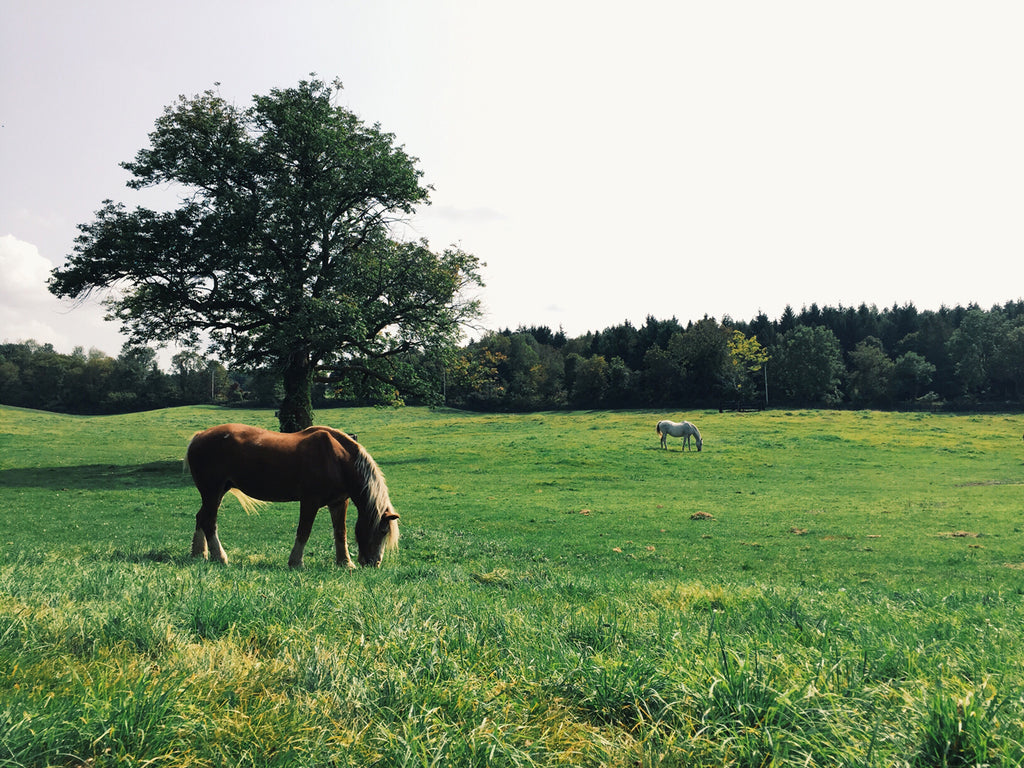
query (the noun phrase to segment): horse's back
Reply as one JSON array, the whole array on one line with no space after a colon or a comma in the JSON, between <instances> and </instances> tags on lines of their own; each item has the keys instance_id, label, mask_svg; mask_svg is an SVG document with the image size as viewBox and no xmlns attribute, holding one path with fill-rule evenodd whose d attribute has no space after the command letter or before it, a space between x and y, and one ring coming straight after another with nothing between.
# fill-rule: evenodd
<instances>
[{"instance_id":1,"label":"horse's back","mask_svg":"<svg viewBox=\"0 0 1024 768\"><path fill-rule=\"evenodd\" d=\"M207 482L232 482L237 467L243 464L247 446L258 446L274 441L273 433L260 428L242 424L221 424L196 433L190 441L186 453L186 462L197 485Z\"/></svg>"},{"instance_id":2,"label":"horse's back","mask_svg":"<svg viewBox=\"0 0 1024 768\"><path fill-rule=\"evenodd\" d=\"M195 434L189 444L189 454L195 451L225 451L235 447L251 448L256 451L285 453L300 452L311 445L322 450L330 446L331 442L325 442L323 438L327 437L345 448L350 453L355 442L345 433L327 426L313 426L297 432L283 433L243 424L229 423L212 427Z\"/></svg>"},{"instance_id":3,"label":"horse's back","mask_svg":"<svg viewBox=\"0 0 1024 768\"><path fill-rule=\"evenodd\" d=\"M188 449L189 454L200 451L216 450L218 446L222 446L232 444L259 443L268 439L272 440L276 438L278 434L262 428L243 424L229 423L215 426L195 433L191 438Z\"/></svg>"},{"instance_id":4,"label":"horse's back","mask_svg":"<svg viewBox=\"0 0 1024 768\"><path fill-rule=\"evenodd\" d=\"M346 484L340 466L353 452L342 441L353 442L345 434L328 427L312 427L296 433L280 433L244 424L222 424L197 433L189 444L186 460L197 486L234 487L255 498L270 501L291 501L316 488L317 494L331 494L326 488L337 488Z\"/></svg>"},{"instance_id":5,"label":"horse's back","mask_svg":"<svg viewBox=\"0 0 1024 768\"><path fill-rule=\"evenodd\" d=\"M261 428L248 425L231 423L218 425L196 433L189 442L186 454L186 460L194 474L197 467L203 464L218 464L228 461L237 460L237 455L246 453L250 447L266 450L273 450L278 447L286 449L288 440L281 441L282 435Z\"/></svg>"}]
</instances>

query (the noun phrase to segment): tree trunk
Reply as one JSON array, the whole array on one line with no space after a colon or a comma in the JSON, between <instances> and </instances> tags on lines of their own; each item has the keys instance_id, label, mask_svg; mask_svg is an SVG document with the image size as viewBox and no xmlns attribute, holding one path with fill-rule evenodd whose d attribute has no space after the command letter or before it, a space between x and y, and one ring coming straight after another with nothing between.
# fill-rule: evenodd
<instances>
[{"instance_id":1,"label":"tree trunk","mask_svg":"<svg viewBox=\"0 0 1024 768\"><path fill-rule=\"evenodd\" d=\"M284 395L278 413L281 433L296 432L313 425L313 414L311 402L311 383L313 368L307 356L301 353L296 353L287 361L283 374Z\"/></svg>"}]
</instances>

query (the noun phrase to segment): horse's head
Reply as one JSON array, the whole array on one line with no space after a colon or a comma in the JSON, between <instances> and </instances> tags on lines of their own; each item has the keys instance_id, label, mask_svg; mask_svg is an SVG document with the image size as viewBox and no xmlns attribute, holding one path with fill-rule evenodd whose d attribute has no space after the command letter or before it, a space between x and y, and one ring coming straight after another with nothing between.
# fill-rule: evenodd
<instances>
[{"instance_id":1,"label":"horse's head","mask_svg":"<svg viewBox=\"0 0 1024 768\"><path fill-rule=\"evenodd\" d=\"M696 436L696 443L697 451L701 453L702 447L702 437L698 436Z\"/></svg>"},{"instance_id":2,"label":"horse's head","mask_svg":"<svg viewBox=\"0 0 1024 768\"><path fill-rule=\"evenodd\" d=\"M356 526L356 536L359 553L358 561L361 566L380 567L385 550L393 550L397 548L399 535L398 524L399 516L390 506L387 511L382 514L373 523L371 516L359 515Z\"/></svg>"}]
</instances>

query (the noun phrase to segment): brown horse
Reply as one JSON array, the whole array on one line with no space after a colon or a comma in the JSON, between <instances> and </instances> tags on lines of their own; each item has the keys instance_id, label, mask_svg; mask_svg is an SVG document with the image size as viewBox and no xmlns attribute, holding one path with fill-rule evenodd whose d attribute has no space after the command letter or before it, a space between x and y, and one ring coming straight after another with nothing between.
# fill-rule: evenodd
<instances>
[{"instance_id":1,"label":"brown horse","mask_svg":"<svg viewBox=\"0 0 1024 768\"><path fill-rule=\"evenodd\" d=\"M304 549L318 510L325 505L330 509L334 532L337 565L354 566L347 548L346 513L350 497L359 511L355 529L360 565L379 567L384 550L397 548L399 515L394 511L382 473L368 452L345 432L317 425L296 433L279 433L241 424L223 424L195 434L188 445L185 461L202 499L192 546L192 557L208 557L226 564L227 557L217 535L217 513L224 494L230 492L237 496L247 511L261 502L300 501L300 513L295 543L289 558L289 567L301 567Z\"/></svg>"}]
</instances>

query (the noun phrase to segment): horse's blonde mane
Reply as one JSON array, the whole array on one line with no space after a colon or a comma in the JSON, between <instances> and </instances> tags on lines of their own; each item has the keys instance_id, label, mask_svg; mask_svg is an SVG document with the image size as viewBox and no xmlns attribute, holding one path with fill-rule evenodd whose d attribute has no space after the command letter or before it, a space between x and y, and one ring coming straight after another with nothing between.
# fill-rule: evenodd
<instances>
[{"instance_id":1,"label":"horse's blonde mane","mask_svg":"<svg viewBox=\"0 0 1024 768\"><path fill-rule=\"evenodd\" d=\"M386 512L393 511L386 482L383 473L372 457L360 443L356 443L358 450L354 458L355 467L364 484L366 501L367 510L373 517L373 524L378 524ZM399 535L397 520L392 518L385 548L391 550L397 548Z\"/></svg>"},{"instance_id":2,"label":"horse's blonde mane","mask_svg":"<svg viewBox=\"0 0 1024 768\"><path fill-rule=\"evenodd\" d=\"M357 443L358 450L354 458L356 469L363 482L368 506L373 508L378 519L392 507L387 486L383 473L370 454L361 444Z\"/></svg>"},{"instance_id":3,"label":"horse's blonde mane","mask_svg":"<svg viewBox=\"0 0 1024 768\"><path fill-rule=\"evenodd\" d=\"M368 504L383 512L390 506L389 494L383 474L379 467L367 451L363 448L361 444L357 444L359 449L354 458L357 471L364 484Z\"/></svg>"}]
</instances>

